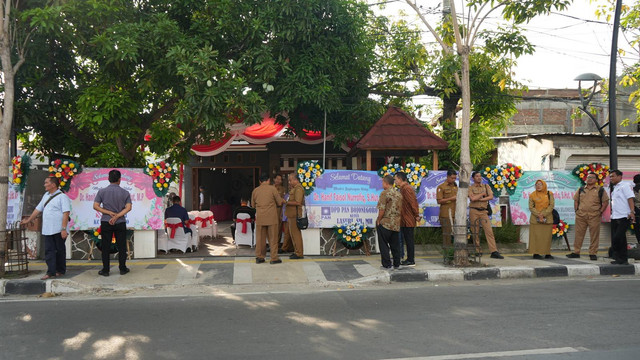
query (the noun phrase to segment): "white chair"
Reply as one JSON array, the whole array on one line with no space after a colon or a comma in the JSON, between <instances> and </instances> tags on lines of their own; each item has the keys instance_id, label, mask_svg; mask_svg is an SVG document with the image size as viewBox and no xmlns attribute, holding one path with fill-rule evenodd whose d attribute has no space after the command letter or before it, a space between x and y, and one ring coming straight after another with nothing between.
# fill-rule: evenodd
<instances>
[{"instance_id":1,"label":"white chair","mask_svg":"<svg viewBox=\"0 0 640 360\"><path fill-rule=\"evenodd\" d=\"M168 239L167 235L164 230L156 230L157 238L157 247L158 251L163 251L167 254L169 249L168 244Z\"/></svg>"},{"instance_id":2,"label":"white chair","mask_svg":"<svg viewBox=\"0 0 640 360\"><path fill-rule=\"evenodd\" d=\"M213 238L217 237L217 225L213 217L213 212L209 211L199 211L196 219L199 230L199 235L204 237L208 236Z\"/></svg>"},{"instance_id":3,"label":"white chair","mask_svg":"<svg viewBox=\"0 0 640 360\"><path fill-rule=\"evenodd\" d=\"M246 221L246 232L242 232L245 225L241 222L236 222L235 235L235 239L236 249L240 245L248 245L254 248L254 236L251 224L251 218L249 214L245 213L240 213L235 217L239 220Z\"/></svg>"},{"instance_id":4,"label":"white chair","mask_svg":"<svg viewBox=\"0 0 640 360\"><path fill-rule=\"evenodd\" d=\"M191 250L196 251L199 246L199 232L198 227L196 223L196 214L190 213L189 214L189 228L190 228L192 232L191 237L191 243L188 245L193 248Z\"/></svg>"},{"instance_id":5,"label":"white chair","mask_svg":"<svg viewBox=\"0 0 640 360\"><path fill-rule=\"evenodd\" d=\"M187 248L191 242L190 235L185 233L183 227L182 220L178 218L165 218L166 231L168 236L168 249L176 249L180 250L184 253L186 253Z\"/></svg>"}]
</instances>

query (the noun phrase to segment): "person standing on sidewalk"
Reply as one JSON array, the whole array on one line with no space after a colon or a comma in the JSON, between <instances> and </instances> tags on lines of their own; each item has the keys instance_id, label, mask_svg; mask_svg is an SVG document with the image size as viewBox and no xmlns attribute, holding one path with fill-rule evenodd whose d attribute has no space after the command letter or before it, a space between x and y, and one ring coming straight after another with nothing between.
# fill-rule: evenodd
<instances>
[{"instance_id":1,"label":"person standing on sidewalk","mask_svg":"<svg viewBox=\"0 0 640 360\"><path fill-rule=\"evenodd\" d=\"M482 183L482 177L479 172L473 171L472 176L473 183L470 187L468 196L470 200L469 209L469 217L475 245L478 252L481 253L480 242L480 225L483 228L489 249L491 258L500 259L505 258L498 252L487 208L488 208L489 200L493 199L493 193L489 185Z\"/></svg>"},{"instance_id":2,"label":"person standing on sidewalk","mask_svg":"<svg viewBox=\"0 0 640 360\"><path fill-rule=\"evenodd\" d=\"M611 194L611 199L612 203L611 208L612 212L611 216L612 236L612 264L627 265L628 263L627 249L626 232L629 226L630 222L635 222L634 201L634 195L631 187L626 184L621 184L623 172L613 169L610 173L610 181L612 189Z\"/></svg>"},{"instance_id":3,"label":"person standing on sidewalk","mask_svg":"<svg viewBox=\"0 0 640 360\"><path fill-rule=\"evenodd\" d=\"M458 188L456 184L457 174L455 170L448 170L446 180L436 188L436 198L437 202L440 206L439 213L439 221L441 225L443 240L443 247L450 247L452 244L452 237L453 233L452 229L453 219L455 219L455 211Z\"/></svg>"},{"instance_id":4,"label":"person standing on sidewalk","mask_svg":"<svg viewBox=\"0 0 640 360\"><path fill-rule=\"evenodd\" d=\"M66 249L65 242L68 235L67 225L68 225L71 208L70 199L59 188L59 179L55 177L47 177L44 181L44 187L46 191L41 200L32 213L27 219L21 221L22 226L29 223L42 213L42 234L44 238L45 256L45 261L47 265L47 272L40 280L46 280L55 277L60 277L66 273Z\"/></svg>"},{"instance_id":5,"label":"person standing on sidewalk","mask_svg":"<svg viewBox=\"0 0 640 360\"><path fill-rule=\"evenodd\" d=\"M555 206L555 202L553 194L547 190L547 183L540 179L535 182L535 190L530 194L528 204L530 215L529 249L529 253L533 254L533 259L542 259L541 254L545 254L544 258L549 259L555 258L550 254L551 250L551 245L553 225L553 217L552 212Z\"/></svg>"},{"instance_id":6,"label":"person standing on sidewalk","mask_svg":"<svg viewBox=\"0 0 640 360\"><path fill-rule=\"evenodd\" d=\"M101 218L102 254L102 259L103 267L98 274L102 276L109 276L110 270L110 257L109 244L113 236L115 236L118 253L120 275L125 275L131 270L126 267L127 252L126 235L126 220L125 216L132 208L132 204L131 197L128 191L120 187L121 177L120 171L114 169L109 172L108 179L110 184L106 187L99 190L94 200L93 209L103 214Z\"/></svg>"},{"instance_id":7,"label":"person standing on sidewalk","mask_svg":"<svg viewBox=\"0 0 640 360\"><path fill-rule=\"evenodd\" d=\"M634 184L633 190L634 194L634 201L635 217L634 230L637 242L640 244L640 174L636 174L633 178Z\"/></svg>"},{"instance_id":8,"label":"person standing on sidewalk","mask_svg":"<svg viewBox=\"0 0 640 360\"><path fill-rule=\"evenodd\" d=\"M599 237L602 215L608 206L609 198L603 187L597 186L597 177L595 173L588 173L586 180L586 185L578 189L574 196L575 222L575 238L573 246L574 250L572 253L565 255L569 258L579 258L585 235L588 227L590 236L589 254L590 260L597 260L597 253L599 245Z\"/></svg>"},{"instance_id":9,"label":"person standing on sidewalk","mask_svg":"<svg viewBox=\"0 0 640 360\"><path fill-rule=\"evenodd\" d=\"M407 256L406 260L402 261L400 265L409 266L415 266L415 255L414 232L418 220L420 220L417 200L415 192L413 188L407 181L407 175L403 172L399 172L395 174L395 184L399 187L402 198L401 213L401 231L403 240L406 245L406 250Z\"/></svg>"},{"instance_id":10,"label":"person standing on sidewalk","mask_svg":"<svg viewBox=\"0 0 640 360\"><path fill-rule=\"evenodd\" d=\"M270 180L268 174L263 174L260 178L260 185L253 190L251 197L251 203L256 210L255 224L256 232L256 264L265 263L266 251L266 239L268 236L270 249L270 264L277 264L282 262L278 256L278 241L276 238L278 234L277 226L279 222L278 217L277 207L282 205L283 201L275 187L270 184Z\"/></svg>"},{"instance_id":11,"label":"person standing on sidewalk","mask_svg":"<svg viewBox=\"0 0 640 360\"><path fill-rule=\"evenodd\" d=\"M289 191L289 198L285 207L285 212L289 229L289 235L292 239L294 250L294 254L290 255L290 259L303 259L304 252L303 245L302 234L297 225L297 218L302 216L302 208L305 204L304 190L295 172L288 175Z\"/></svg>"},{"instance_id":12,"label":"person standing on sidewalk","mask_svg":"<svg viewBox=\"0 0 640 360\"><path fill-rule=\"evenodd\" d=\"M277 207L278 213L278 221L279 219L278 228L278 236L277 236L279 251L282 252L280 242L282 240L283 230L283 205ZM285 192L285 187L283 186L282 175L276 174L274 177L273 182L281 198L284 198Z\"/></svg>"},{"instance_id":13,"label":"person standing on sidewalk","mask_svg":"<svg viewBox=\"0 0 640 360\"><path fill-rule=\"evenodd\" d=\"M381 257L382 267L389 270L392 266L389 254L390 249L393 259L393 268L398 269L401 264L400 259L400 245L398 235L399 235L401 218L401 208L402 198L399 192L393 188L394 178L390 175L386 175L383 179L383 190L380 195L377 207L379 212L376 221L376 226Z\"/></svg>"}]
</instances>

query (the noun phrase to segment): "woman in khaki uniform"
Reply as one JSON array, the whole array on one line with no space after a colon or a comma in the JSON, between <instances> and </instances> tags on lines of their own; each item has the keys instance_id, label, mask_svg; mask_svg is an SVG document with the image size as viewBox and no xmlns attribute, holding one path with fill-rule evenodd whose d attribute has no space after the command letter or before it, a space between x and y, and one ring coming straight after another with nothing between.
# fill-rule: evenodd
<instances>
[{"instance_id":1,"label":"woman in khaki uniform","mask_svg":"<svg viewBox=\"0 0 640 360\"><path fill-rule=\"evenodd\" d=\"M550 254L551 248L551 244L553 224L553 220L552 211L555 205L553 194L547 190L547 184L542 180L537 180L535 184L535 191L530 194L529 201L529 209L531 213L530 220L529 243L529 253L533 254L533 259L542 259L541 254L545 254L545 258L550 259L554 257Z\"/></svg>"},{"instance_id":2,"label":"woman in khaki uniform","mask_svg":"<svg viewBox=\"0 0 640 360\"><path fill-rule=\"evenodd\" d=\"M490 258L501 259L505 258L498 252L492 228L491 221L488 215L487 207L490 199L493 199L493 193L489 185L482 183L482 175L478 172L472 172L473 185L470 186L468 196L470 200L469 207L469 218L473 235L474 242L478 253L481 253L480 242L480 225L483 228L490 253Z\"/></svg>"},{"instance_id":3,"label":"woman in khaki uniform","mask_svg":"<svg viewBox=\"0 0 640 360\"><path fill-rule=\"evenodd\" d=\"M297 226L297 218L302 216L302 208L305 204L304 194L304 190L300 183L296 174L292 172L288 178L290 188L289 193L289 198L285 207L285 215L287 216L288 220L289 233L293 242L294 254L290 255L290 259L303 259L304 255L303 242L301 230Z\"/></svg>"}]
</instances>

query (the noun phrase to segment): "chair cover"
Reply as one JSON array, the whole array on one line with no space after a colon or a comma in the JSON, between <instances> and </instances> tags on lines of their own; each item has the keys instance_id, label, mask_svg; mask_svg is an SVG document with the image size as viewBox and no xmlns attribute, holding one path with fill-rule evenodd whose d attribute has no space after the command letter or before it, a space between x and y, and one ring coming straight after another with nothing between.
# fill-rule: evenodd
<instances>
[{"instance_id":1,"label":"chair cover","mask_svg":"<svg viewBox=\"0 0 640 360\"><path fill-rule=\"evenodd\" d=\"M167 235L164 230L156 230L157 236L157 248L159 252L161 250L167 253L169 249L168 244L168 239Z\"/></svg>"},{"instance_id":2,"label":"chair cover","mask_svg":"<svg viewBox=\"0 0 640 360\"><path fill-rule=\"evenodd\" d=\"M189 228L192 230L191 243L188 245L191 246L194 251L198 249L199 243L199 232L198 227L195 220L197 216L191 212L189 214Z\"/></svg>"},{"instance_id":3,"label":"chair cover","mask_svg":"<svg viewBox=\"0 0 640 360\"><path fill-rule=\"evenodd\" d=\"M209 211L200 211L196 218L196 222L198 226L199 230L199 235L205 237L207 236L212 237L217 237L217 224L213 217L213 212Z\"/></svg>"},{"instance_id":4,"label":"chair cover","mask_svg":"<svg viewBox=\"0 0 640 360\"><path fill-rule=\"evenodd\" d=\"M239 213L234 220L236 223L235 235L235 239L236 247L239 245L248 245L252 247L254 246L254 233L251 226L251 219L249 214L245 213Z\"/></svg>"},{"instance_id":5,"label":"chair cover","mask_svg":"<svg viewBox=\"0 0 640 360\"><path fill-rule=\"evenodd\" d=\"M191 241L190 239L190 235L185 233L182 224L182 220L178 218L167 218L165 220L166 232L168 236L168 249L176 249L181 250L184 254Z\"/></svg>"}]
</instances>

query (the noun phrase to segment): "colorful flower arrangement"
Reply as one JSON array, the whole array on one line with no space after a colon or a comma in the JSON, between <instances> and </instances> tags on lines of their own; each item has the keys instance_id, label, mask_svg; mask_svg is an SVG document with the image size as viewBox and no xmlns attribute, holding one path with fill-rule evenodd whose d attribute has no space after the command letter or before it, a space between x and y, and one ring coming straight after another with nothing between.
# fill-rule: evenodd
<instances>
[{"instance_id":1,"label":"colorful flower arrangement","mask_svg":"<svg viewBox=\"0 0 640 360\"><path fill-rule=\"evenodd\" d=\"M601 163L592 163L590 164L582 164L577 166L573 169L572 174L580 178L583 185L586 184L586 179L588 174L592 173L596 174L597 178L597 185L603 187L604 181L609 174L609 166L605 165Z\"/></svg>"},{"instance_id":2,"label":"colorful flower arrangement","mask_svg":"<svg viewBox=\"0 0 640 360\"><path fill-rule=\"evenodd\" d=\"M324 173L324 169L319 165L317 160L308 160L310 161L305 161L298 164L297 175L300 182L305 191L305 195L309 195L314 190L315 186L315 182L317 177Z\"/></svg>"},{"instance_id":3,"label":"colorful flower arrangement","mask_svg":"<svg viewBox=\"0 0 640 360\"><path fill-rule=\"evenodd\" d=\"M554 224L552 230L552 234L554 239L559 239L563 237L568 231L569 230L569 226L562 218L558 224Z\"/></svg>"},{"instance_id":4,"label":"colorful flower arrangement","mask_svg":"<svg viewBox=\"0 0 640 360\"><path fill-rule=\"evenodd\" d=\"M427 176L428 172L425 165L423 165L416 163L408 163L404 166L397 164L389 164L385 165L378 170L378 174L381 178L387 175L393 176L399 172L404 172L407 176L407 180L409 184L413 186L417 193L421 185L421 181Z\"/></svg>"},{"instance_id":5,"label":"colorful flower arrangement","mask_svg":"<svg viewBox=\"0 0 640 360\"><path fill-rule=\"evenodd\" d=\"M497 166L487 166L481 171L481 175L488 180L489 184L493 190L494 196L499 196L503 189L505 189L509 195L513 195L518 183L518 179L523 175L522 167L509 163Z\"/></svg>"},{"instance_id":6,"label":"colorful flower arrangement","mask_svg":"<svg viewBox=\"0 0 640 360\"><path fill-rule=\"evenodd\" d=\"M91 240L95 243L97 248L102 251L102 247L101 244L102 240L101 231L101 227L98 227L98 228L91 232L90 233ZM114 234L111 241L110 248L110 253L117 253L118 251L115 236L115 234Z\"/></svg>"},{"instance_id":7,"label":"colorful flower arrangement","mask_svg":"<svg viewBox=\"0 0 640 360\"><path fill-rule=\"evenodd\" d=\"M12 157L12 164L11 175L10 179L11 183L18 187L18 192L23 192L26 186L27 178L29 172L31 161L30 156L26 155Z\"/></svg>"},{"instance_id":8,"label":"colorful flower arrangement","mask_svg":"<svg viewBox=\"0 0 640 360\"><path fill-rule=\"evenodd\" d=\"M169 189L170 184L176 179L176 174L175 169L165 162L161 161L156 164L152 163L148 164L144 169L144 173L152 177L153 181L153 187L155 194L159 197L165 196Z\"/></svg>"},{"instance_id":9,"label":"colorful flower arrangement","mask_svg":"<svg viewBox=\"0 0 640 360\"><path fill-rule=\"evenodd\" d=\"M60 182L60 188L66 192L69 188L73 177L78 174L82 171L80 166L75 161L66 159L57 159L52 161L48 169L49 171L49 176L54 176L58 178Z\"/></svg>"},{"instance_id":10,"label":"colorful flower arrangement","mask_svg":"<svg viewBox=\"0 0 640 360\"><path fill-rule=\"evenodd\" d=\"M334 233L336 234L337 240L341 242L347 249L357 249L364 245L364 240L369 236L367 235L371 233L372 229L365 226L361 222L357 222L346 225L334 226Z\"/></svg>"}]
</instances>

